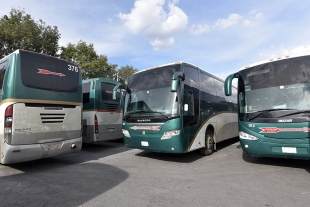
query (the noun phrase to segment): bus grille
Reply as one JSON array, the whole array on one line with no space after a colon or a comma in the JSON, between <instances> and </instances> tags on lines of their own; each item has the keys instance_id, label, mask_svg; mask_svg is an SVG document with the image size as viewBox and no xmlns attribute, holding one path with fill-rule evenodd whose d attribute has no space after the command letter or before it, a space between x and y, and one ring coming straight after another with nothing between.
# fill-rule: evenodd
<instances>
[{"instance_id":1,"label":"bus grille","mask_svg":"<svg viewBox=\"0 0 310 207\"><path fill-rule=\"evenodd\" d=\"M119 104L118 103L114 104L116 103L104 103L104 107L105 106L107 110L118 110L119 108Z\"/></svg>"},{"instance_id":2,"label":"bus grille","mask_svg":"<svg viewBox=\"0 0 310 207\"><path fill-rule=\"evenodd\" d=\"M60 114L52 114L44 113L40 113L42 123L63 123L65 115L64 113Z\"/></svg>"}]
</instances>

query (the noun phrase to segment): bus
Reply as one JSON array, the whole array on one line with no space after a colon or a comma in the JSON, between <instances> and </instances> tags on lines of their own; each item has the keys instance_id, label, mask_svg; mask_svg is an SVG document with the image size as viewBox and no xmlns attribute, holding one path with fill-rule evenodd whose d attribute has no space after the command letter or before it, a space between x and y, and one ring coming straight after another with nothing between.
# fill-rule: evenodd
<instances>
[{"instance_id":1,"label":"bus","mask_svg":"<svg viewBox=\"0 0 310 207\"><path fill-rule=\"evenodd\" d=\"M112 99L114 87L120 83L115 80L108 78L94 78L82 81L83 99L83 143L90 143L95 142L112 140L119 139L123 138L122 127L122 106L121 102L122 100L120 91L117 92L116 99Z\"/></svg>"},{"instance_id":2,"label":"bus","mask_svg":"<svg viewBox=\"0 0 310 207\"><path fill-rule=\"evenodd\" d=\"M309 124L310 118L310 54L301 54L297 55L274 58L256 63L242 68L239 72L229 75L225 81L225 94L230 97L231 91L232 80L237 77L238 83L238 109L239 133L240 143L244 152L250 155L261 157L278 157L285 158L310 159L310 138L309 134L310 130Z\"/></svg>"},{"instance_id":3,"label":"bus","mask_svg":"<svg viewBox=\"0 0 310 207\"><path fill-rule=\"evenodd\" d=\"M24 50L17 50L0 60L0 163L5 164L9 164L56 156L81 150L82 142L81 129L82 97L81 74L79 67L71 62L50 56Z\"/></svg>"},{"instance_id":4,"label":"bus","mask_svg":"<svg viewBox=\"0 0 310 207\"><path fill-rule=\"evenodd\" d=\"M128 86L119 86L114 88L114 91L120 88L126 91L123 116L123 126L124 142L127 147L132 148L136 148L149 151L168 153L184 153L197 150L204 155L211 155L216 148L216 144L224 140L238 136L236 95L225 99L223 87L224 87L224 81L205 71L194 65L184 62L177 62L158 66L137 72L131 76ZM232 89L236 92L236 88Z\"/></svg>"}]
</instances>

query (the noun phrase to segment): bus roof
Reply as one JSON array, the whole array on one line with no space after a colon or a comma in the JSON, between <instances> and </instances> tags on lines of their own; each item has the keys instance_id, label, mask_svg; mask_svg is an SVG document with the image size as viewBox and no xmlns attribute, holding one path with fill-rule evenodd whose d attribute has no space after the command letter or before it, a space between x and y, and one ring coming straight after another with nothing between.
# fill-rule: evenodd
<instances>
[{"instance_id":1,"label":"bus roof","mask_svg":"<svg viewBox=\"0 0 310 207\"><path fill-rule=\"evenodd\" d=\"M286 59L294 58L304 56L310 56L310 53L308 52L302 52L304 53L300 53L292 55L283 56L281 57L282 56L275 58L271 58L267 60L260 61L241 68L239 69L242 70L247 69L255 66L264 64L266 63L278 61Z\"/></svg>"},{"instance_id":2,"label":"bus roof","mask_svg":"<svg viewBox=\"0 0 310 207\"><path fill-rule=\"evenodd\" d=\"M114 80L116 79L111 78L97 77L99 78L94 78L82 80L82 83L86 83L92 81L97 81L98 80L103 82L118 83L118 81Z\"/></svg>"},{"instance_id":3,"label":"bus roof","mask_svg":"<svg viewBox=\"0 0 310 207\"><path fill-rule=\"evenodd\" d=\"M52 56L44 53L40 53L27 50L22 49L18 49L13 52L0 59L0 62L3 58L4 59L13 54L18 54L21 52L19 51L24 51L29 53L33 53L35 54L48 56L54 58L65 61L72 63L72 64L77 66L77 64L67 60L63 59L59 57Z\"/></svg>"},{"instance_id":4,"label":"bus roof","mask_svg":"<svg viewBox=\"0 0 310 207\"><path fill-rule=\"evenodd\" d=\"M179 62L176 62L160 65L149 68L142 70L138 71L135 73L134 74L150 70L166 66L180 64L185 64L190 65L196 68L197 68L205 73L210 76L222 82L224 82L223 80L217 77L212 74L211 74L197 66L193 64L187 62L181 61L177 61Z\"/></svg>"}]
</instances>

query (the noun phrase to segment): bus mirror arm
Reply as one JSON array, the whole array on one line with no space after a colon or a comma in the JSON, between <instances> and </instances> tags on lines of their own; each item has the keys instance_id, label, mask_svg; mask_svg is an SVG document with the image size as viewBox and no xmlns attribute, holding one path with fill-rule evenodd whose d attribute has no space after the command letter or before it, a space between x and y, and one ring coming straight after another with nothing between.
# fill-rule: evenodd
<instances>
[{"instance_id":1,"label":"bus mirror arm","mask_svg":"<svg viewBox=\"0 0 310 207\"><path fill-rule=\"evenodd\" d=\"M232 94L232 81L234 78L238 78L239 74L240 73L235 73L230 75L226 78L224 88L226 97L227 96L231 96Z\"/></svg>"},{"instance_id":2,"label":"bus mirror arm","mask_svg":"<svg viewBox=\"0 0 310 207\"><path fill-rule=\"evenodd\" d=\"M181 81L184 81L185 79L185 74L182 72L178 71L174 73L172 78L171 87L171 92L177 92L177 89L179 85L181 79Z\"/></svg>"},{"instance_id":3,"label":"bus mirror arm","mask_svg":"<svg viewBox=\"0 0 310 207\"><path fill-rule=\"evenodd\" d=\"M129 93L131 93L130 89L126 86L119 84L117 84L113 89L113 95L112 99L115 100L116 100L116 94L118 90L122 90L122 89Z\"/></svg>"}]
</instances>

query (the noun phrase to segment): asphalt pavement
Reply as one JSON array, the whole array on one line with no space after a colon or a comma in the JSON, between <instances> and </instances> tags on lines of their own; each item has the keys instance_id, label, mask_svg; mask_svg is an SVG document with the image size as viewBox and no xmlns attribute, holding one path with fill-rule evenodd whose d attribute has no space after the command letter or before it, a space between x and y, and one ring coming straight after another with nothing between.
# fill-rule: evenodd
<instances>
[{"instance_id":1,"label":"asphalt pavement","mask_svg":"<svg viewBox=\"0 0 310 207\"><path fill-rule=\"evenodd\" d=\"M56 157L11 165L0 165L0 206L33 206L37 207L60 206L72 207L79 206L142 206L178 206L225 207L242 206L275 207L310 206L310 161L302 160L271 158L262 158L252 157L243 153L237 138L218 144L218 150L210 156L204 157L195 151L184 154L164 154L126 148L121 140L94 144L84 144L81 152Z\"/></svg>"}]
</instances>

